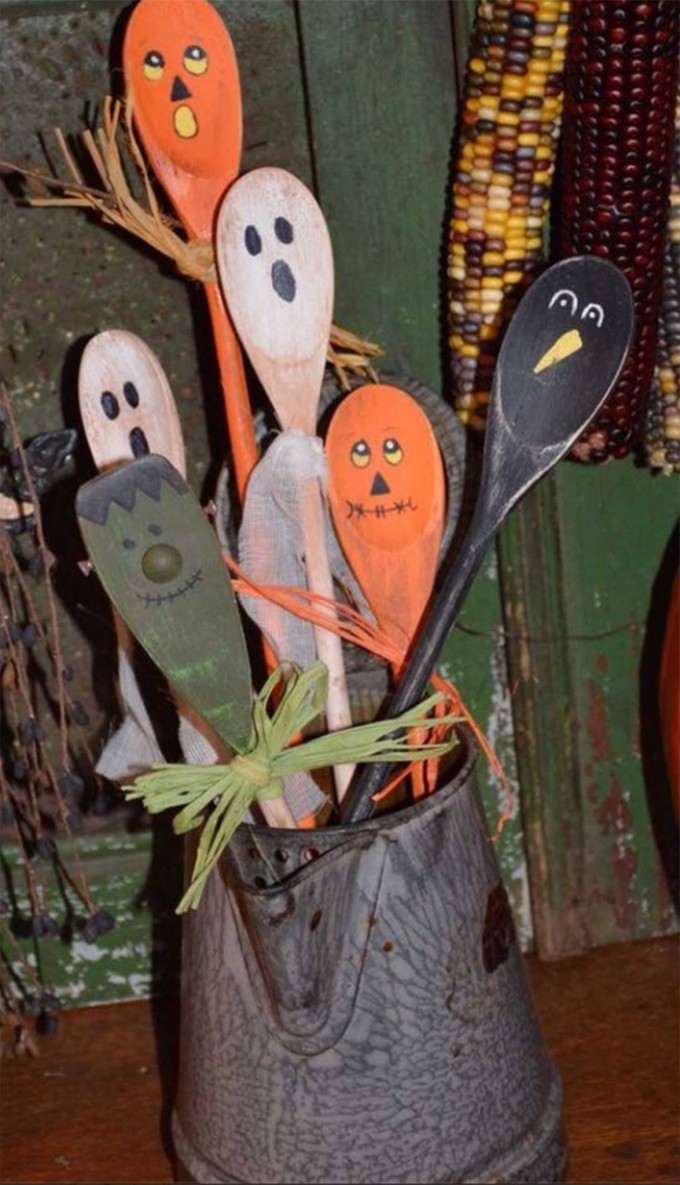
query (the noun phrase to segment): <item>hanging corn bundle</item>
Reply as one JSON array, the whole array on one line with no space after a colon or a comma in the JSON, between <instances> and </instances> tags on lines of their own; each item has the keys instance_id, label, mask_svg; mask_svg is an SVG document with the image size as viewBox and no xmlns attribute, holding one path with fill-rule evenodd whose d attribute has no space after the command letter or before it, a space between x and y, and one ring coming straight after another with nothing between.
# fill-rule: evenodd
<instances>
[{"instance_id":1,"label":"hanging corn bundle","mask_svg":"<svg viewBox=\"0 0 680 1185\"><path fill-rule=\"evenodd\" d=\"M654 380L648 404L645 428L645 452L647 463L652 469L660 469L667 474L680 472L680 80L676 99L674 160L663 269L661 310L658 330L659 336Z\"/></svg>"},{"instance_id":2,"label":"hanging corn bundle","mask_svg":"<svg viewBox=\"0 0 680 1185\"><path fill-rule=\"evenodd\" d=\"M458 415L473 428L483 428L501 333L521 295L534 277L543 257L543 242L561 120L563 75L570 4L565 0L479 0L468 63L453 192L453 215L450 231L448 269L450 336Z\"/></svg>"},{"instance_id":3,"label":"hanging corn bundle","mask_svg":"<svg viewBox=\"0 0 680 1185\"><path fill-rule=\"evenodd\" d=\"M654 370L668 199L670 189L680 10L675 0L659 0L655 3L610 3L582 0L573 6L565 79L565 105L562 144L561 255L594 254L608 258L624 272L633 289L636 318L635 340L618 384L597 417L573 448L572 456L580 461L599 462L627 455L635 444L642 422Z\"/></svg>"}]
</instances>

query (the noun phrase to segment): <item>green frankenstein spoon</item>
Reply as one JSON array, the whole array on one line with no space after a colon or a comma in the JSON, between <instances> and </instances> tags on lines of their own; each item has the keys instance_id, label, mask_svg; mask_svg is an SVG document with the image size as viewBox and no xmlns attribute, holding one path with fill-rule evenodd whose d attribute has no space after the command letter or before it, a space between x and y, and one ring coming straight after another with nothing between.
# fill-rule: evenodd
<instances>
[{"instance_id":1,"label":"green frankenstein spoon","mask_svg":"<svg viewBox=\"0 0 680 1185\"><path fill-rule=\"evenodd\" d=\"M162 456L150 455L119 467L86 483L77 493L76 508L81 531L92 563L119 614L176 691L194 707L223 741L239 754L248 753L254 744L250 666L237 603L214 532L194 494L178 471ZM267 822L282 827L296 826L283 797L261 803Z\"/></svg>"}]
</instances>

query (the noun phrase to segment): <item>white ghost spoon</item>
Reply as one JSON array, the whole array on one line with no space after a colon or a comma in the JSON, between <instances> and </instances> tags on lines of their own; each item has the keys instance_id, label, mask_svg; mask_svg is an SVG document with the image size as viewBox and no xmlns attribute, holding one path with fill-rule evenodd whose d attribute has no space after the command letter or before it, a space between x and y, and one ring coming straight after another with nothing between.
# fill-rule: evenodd
<instances>
[{"instance_id":1,"label":"white ghost spoon","mask_svg":"<svg viewBox=\"0 0 680 1185\"><path fill-rule=\"evenodd\" d=\"M168 379L157 357L144 341L128 331L117 329L102 332L91 340L84 351L79 374L79 396L81 415L89 446L98 469L104 471L124 462L152 453L165 457L184 477L186 473L185 452L180 420ZM132 637L118 614L114 614L119 653L119 682L126 706L149 744L154 760L163 761L162 754L154 753L155 735L132 669L131 659ZM210 764L224 754L220 741L187 702L178 703L180 743L186 760L194 764ZM276 800L262 805L265 818L273 825L294 827L293 817L283 802Z\"/></svg>"},{"instance_id":2,"label":"white ghost spoon","mask_svg":"<svg viewBox=\"0 0 680 1185\"><path fill-rule=\"evenodd\" d=\"M216 257L220 279L231 316L242 343L284 430L296 430L315 440L317 411L331 326L334 282L333 256L328 229L318 204L304 185L290 173L277 168L261 168L243 176L232 185L221 204L216 223ZM300 502L308 588L332 600L334 595L325 537L325 517L322 489L325 465L321 443L309 444L319 451L319 478L311 478ZM341 641L331 630L315 629L316 653L328 668L330 688L326 715L330 732L350 726L351 720ZM352 776L353 766L335 766L334 774L337 796L341 800Z\"/></svg>"},{"instance_id":3,"label":"white ghost spoon","mask_svg":"<svg viewBox=\"0 0 680 1185\"><path fill-rule=\"evenodd\" d=\"M185 454L179 417L167 378L156 356L142 340L126 330L114 329L95 334L84 350L79 372L79 401L81 418L92 457L99 471L104 472L126 461L154 452L164 455L184 475ZM125 714L122 724L107 744L98 762L98 772L114 779L136 772L137 767L162 761L163 757L133 667L134 639L120 616L115 611L113 616L118 652L118 683ZM192 753L201 752L193 759L214 760L214 752L200 732L189 744ZM181 719L179 728L193 735L194 727Z\"/></svg>"}]
</instances>

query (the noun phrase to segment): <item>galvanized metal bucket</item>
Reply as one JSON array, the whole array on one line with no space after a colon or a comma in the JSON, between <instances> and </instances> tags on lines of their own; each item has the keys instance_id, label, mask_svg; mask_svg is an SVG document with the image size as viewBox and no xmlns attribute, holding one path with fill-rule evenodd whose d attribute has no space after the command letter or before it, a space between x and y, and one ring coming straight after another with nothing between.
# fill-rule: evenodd
<instances>
[{"instance_id":1,"label":"galvanized metal bucket","mask_svg":"<svg viewBox=\"0 0 680 1185\"><path fill-rule=\"evenodd\" d=\"M221 869L209 882L199 909L185 916L179 1089L173 1121L175 1143L185 1180L208 1182L321 1183L547 1182L560 1180L564 1161L559 1078L543 1047L507 901L475 786L476 748L465 731L461 765L432 796L400 812L351 827L286 833L243 826L236 833Z\"/></svg>"}]
</instances>

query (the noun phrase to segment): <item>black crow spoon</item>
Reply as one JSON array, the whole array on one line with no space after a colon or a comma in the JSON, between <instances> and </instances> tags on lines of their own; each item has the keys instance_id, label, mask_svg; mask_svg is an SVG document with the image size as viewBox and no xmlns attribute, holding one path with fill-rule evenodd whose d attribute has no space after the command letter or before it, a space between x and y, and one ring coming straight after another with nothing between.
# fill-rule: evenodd
<instances>
[{"instance_id":1,"label":"black crow spoon","mask_svg":"<svg viewBox=\"0 0 680 1185\"><path fill-rule=\"evenodd\" d=\"M612 390L630 347L633 328L633 300L627 280L614 265L597 257L574 257L550 266L526 293L508 327L497 362L488 417L481 482L474 514L463 546L435 596L386 714L393 717L416 704L423 694L444 643L459 614L465 598L493 537L519 499L562 458ZM364 766L345 796L343 824L369 819L374 810L373 796L381 789L391 769L385 762Z\"/></svg>"}]
</instances>

